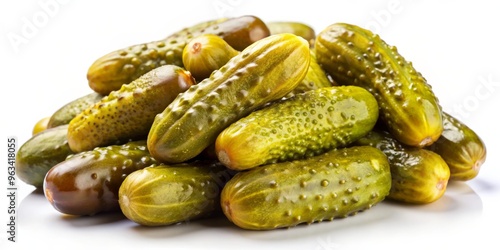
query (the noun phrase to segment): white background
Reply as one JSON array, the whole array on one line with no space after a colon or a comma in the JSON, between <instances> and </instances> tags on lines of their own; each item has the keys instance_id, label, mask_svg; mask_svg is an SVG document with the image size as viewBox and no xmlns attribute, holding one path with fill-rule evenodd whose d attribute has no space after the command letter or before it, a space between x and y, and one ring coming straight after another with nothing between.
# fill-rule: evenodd
<instances>
[{"instance_id":1,"label":"white background","mask_svg":"<svg viewBox=\"0 0 500 250\"><path fill-rule=\"evenodd\" d=\"M457 248L498 249L499 242L496 230L500 221L500 187L498 119L494 119L498 113L500 90L500 42L498 30L500 6L493 1L433 1L429 0L331 1L255 1L232 0L166 1L107 1L39 0L35 1L3 1L0 5L0 53L1 150L0 188L6 190L6 140L8 136L18 137L18 147L30 137L33 126L42 117L49 116L62 105L90 92L86 79L87 69L94 60L106 53L131 45L160 39L179 29L202 21L225 16L230 17L250 14L258 16L265 21L291 20L307 23L319 32L328 25L337 22L348 22L372 29L391 45L396 45L403 56L414 63L415 68L421 72L432 86L444 109L470 126L482 137L488 148L487 160L477 178L465 183L451 183L443 199L432 204L423 206L411 206L385 202L366 212L345 219L282 230L255 232L238 229L223 218L190 222L186 224L157 228L142 228L118 215L77 218L63 216L53 209L42 194L32 193L33 188L18 181L19 195L17 244L6 242L7 205L6 194L0 196L0 244L3 249L26 248L30 246L62 248L118 247L122 249L154 248L163 249L313 249L327 250L348 249L420 249ZM17 43L11 40L18 37Z\"/></svg>"}]
</instances>

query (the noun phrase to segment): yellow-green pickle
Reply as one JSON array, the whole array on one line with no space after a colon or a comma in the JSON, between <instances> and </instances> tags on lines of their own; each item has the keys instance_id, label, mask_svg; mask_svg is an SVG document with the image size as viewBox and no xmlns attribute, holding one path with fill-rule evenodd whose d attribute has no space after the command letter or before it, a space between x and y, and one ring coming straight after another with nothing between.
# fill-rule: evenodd
<instances>
[{"instance_id":1,"label":"yellow-green pickle","mask_svg":"<svg viewBox=\"0 0 500 250\"><path fill-rule=\"evenodd\" d=\"M183 51L182 58L184 67L192 74L197 81L200 81L210 76L213 71L217 70L226 64L232 57L236 56L239 52L234 49L219 36L210 34L205 34L191 40L185 47Z\"/></svg>"},{"instance_id":2,"label":"yellow-green pickle","mask_svg":"<svg viewBox=\"0 0 500 250\"><path fill-rule=\"evenodd\" d=\"M444 160L437 154L429 150L403 145L395 139L386 131L373 130L354 144L359 145L373 146L381 150L388 158L390 164L392 181L391 190L387 198L408 203L423 204L430 203L435 201L442 197L446 190L450 175L450 171L448 166Z\"/></svg>"},{"instance_id":3,"label":"yellow-green pickle","mask_svg":"<svg viewBox=\"0 0 500 250\"><path fill-rule=\"evenodd\" d=\"M90 86L95 92L106 95L112 91L120 89L122 85L127 84L138 78L149 71L160 66L170 64L182 67L182 53L185 46L190 40L203 34L214 34L220 36L234 48L240 51L254 42L270 35L266 25L258 17L252 16L242 16L233 18L212 20L195 25L187 29L183 29L176 33L164 39L136 45L114 51L107 54L96 60L88 69L87 78Z\"/></svg>"},{"instance_id":4,"label":"yellow-green pickle","mask_svg":"<svg viewBox=\"0 0 500 250\"><path fill-rule=\"evenodd\" d=\"M431 144L438 139L443 129L441 110L438 101L426 79L407 61L400 55L395 46L390 46L377 35L368 30L355 25L343 23L337 23L329 26L319 33L315 45L316 55L318 62L322 67L339 85L355 85L363 87L370 91L378 101L380 110L380 117L387 127L388 131L398 140L408 145L419 147L423 147Z\"/></svg>"},{"instance_id":5,"label":"yellow-green pickle","mask_svg":"<svg viewBox=\"0 0 500 250\"><path fill-rule=\"evenodd\" d=\"M229 61L209 77L178 96L161 114L157 115L148 135L148 149L159 162L178 163L194 158L215 141L217 136L221 131L232 123L270 102L280 99L293 90L306 75L310 60L308 43L303 39L292 34L282 34L268 37L255 42Z\"/></svg>"},{"instance_id":6,"label":"yellow-green pickle","mask_svg":"<svg viewBox=\"0 0 500 250\"><path fill-rule=\"evenodd\" d=\"M178 94L183 92L196 83L194 79L189 72L175 65L166 65L157 68L145 74L131 83L123 86L118 91L114 91L92 106L86 109L71 121L68 128L68 142L71 148L75 152L79 152L91 150L96 147L111 145L126 141L129 139L138 140L145 139L148 133L156 115L161 112L176 98Z\"/></svg>"},{"instance_id":7,"label":"yellow-green pickle","mask_svg":"<svg viewBox=\"0 0 500 250\"><path fill-rule=\"evenodd\" d=\"M475 178L478 174L483 163L485 162L487 153L486 146L481 138L469 127L457 119L445 112L443 112L444 126L444 131L437 141L427 148L428 149L440 155L450 168L450 180L461 181L467 181Z\"/></svg>"},{"instance_id":8,"label":"yellow-green pickle","mask_svg":"<svg viewBox=\"0 0 500 250\"><path fill-rule=\"evenodd\" d=\"M43 181L46 174L53 166L65 160L67 156L73 154L73 151L70 149L67 138L68 125L63 125L53 128L47 129L34 135L20 147L16 155L16 173L20 180L28 184L39 188L43 186Z\"/></svg>"},{"instance_id":9,"label":"yellow-green pickle","mask_svg":"<svg viewBox=\"0 0 500 250\"><path fill-rule=\"evenodd\" d=\"M126 176L134 171L141 169L150 165L156 163L147 150L145 140L128 142L122 145L115 145L104 147L98 147L90 151L83 152L69 156L67 159L56 165L47 172L44 181L44 193L47 199L53 207L61 213L73 215L93 215L97 213L119 211L118 196L119 187Z\"/></svg>"},{"instance_id":10,"label":"yellow-green pickle","mask_svg":"<svg viewBox=\"0 0 500 250\"><path fill-rule=\"evenodd\" d=\"M119 190L119 201L120 207L124 215L131 220L139 224L146 226L163 226L209 216L214 214L220 210L220 193L225 184L235 173L227 168L215 161L194 161L196 162L183 163L172 165L156 164L130 174L124 181Z\"/></svg>"},{"instance_id":11,"label":"yellow-green pickle","mask_svg":"<svg viewBox=\"0 0 500 250\"><path fill-rule=\"evenodd\" d=\"M331 149L346 146L362 137L374 127L378 118L378 105L374 97L365 89L355 86L340 86L338 87L327 87L309 91L275 103L254 112L230 125L219 134L216 140L216 152L219 160L229 168L237 170L243 170L266 164L304 158L320 154Z\"/></svg>"},{"instance_id":12,"label":"yellow-green pickle","mask_svg":"<svg viewBox=\"0 0 500 250\"><path fill-rule=\"evenodd\" d=\"M379 150L373 147L361 146L335 150L313 157L301 160L266 165L236 174L223 188L221 196L221 205L224 213L228 219L241 228L255 230L267 230L285 227L292 227L302 223L311 223L345 217L352 215L376 205L388 195L391 185L391 177L387 157Z\"/></svg>"},{"instance_id":13,"label":"yellow-green pickle","mask_svg":"<svg viewBox=\"0 0 500 250\"><path fill-rule=\"evenodd\" d=\"M48 125L50 118L51 117L44 117L42 118L36 122L32 130L32 135L38 134L38 133L43 131L47 129L48 129Z\"/></svg>"}]
</instances>

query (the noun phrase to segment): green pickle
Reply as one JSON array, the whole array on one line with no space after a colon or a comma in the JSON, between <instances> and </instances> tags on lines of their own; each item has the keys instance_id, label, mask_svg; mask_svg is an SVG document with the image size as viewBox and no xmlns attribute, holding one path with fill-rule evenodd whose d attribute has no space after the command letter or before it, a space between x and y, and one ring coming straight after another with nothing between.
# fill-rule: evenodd
<instances>
[{"instance_id":1,"label":"green pickle","mask_svg":"<svg viewBox=\"0 0 500 250\"><path fill-rule=\"evenodd\" d=\"M194 161L196 162L182 163L173 165L155 164L147 168L134 172L127 177L122 184L119 190L119 202L121 210L127 218L141 225L148 226L164 226L215 215L220 209L220 193L224 185L235 173L215 161Z\"/></svg>"},{"instance_id":2,"label":"green pickle","mask_svg":"<svg viewBox=\"0 0 500 250\"><path fill-rule=\"evenodd\" d=\"M43 186L43 181L46 174L52 167L66 159L70 155L74 153L70 148L67 138L68 125L62 125L54 128L47 129L34 135L27 141L21 145L16 155L16 173L20 180L28 184L39 188Z\"/></svg>"},{"instance_id":3,"label":"green pickle","mask_svg":"<svg viewBox=\"0 0 500 250\"><path fill-rule=\"evenodd\" d=\"M369 133L363 138L357 141L355 145L373 146L381 150L388 158L390 165L392 180L392 186L388 198L394 200L407 203L420 204L425 204L434 202L441 198L446 190L450 176L450 171L448 166L444 160L437 154L429 150L404 145L392 137L388 132L384 131L374 130Z\"/></svg>"},{"instance_id":4,"label":"green pickle","mask_svg":"<svg viewBox=\"0 0 500 250\"><path fill-rule=\"evenodd\" d=\"M210 34L205 34L191 40L184 48L182 57L184 66L193 76L193 77L199 81L209 77L213 71L217 70L226 64L232 57L236 56L239 52L234 49L226 42L218 36Z\"/></svg>"},{"instance_id":5,"label":"green pickle","mask_svg":"<svg viewBox=\"0 0 500 250\"><path fill-rule=\"evenodd\" d=\"M312 223L346 217L370 208L382 201L388 195L391 185L391 179L389 165L387 158L381 151L375 148L366 146L360 146L335 150L310 158L299 160L266 165L236 174L223 188L221 196L221 206L226 217L236 225L242 228L252 230L267 230L286 227L292 227L302 223Z\"/></svg>"},{"instance_id":6,"label":"green pickle","mask_svg":"<svg viewBox=\"0 0 500 250\"><path fill-rule=\"evenodd\" d=\"M478 134L466 125L446 112L443 112L444 126L444 131L437 141L427 148L428 149L440 155L448 165L450 169L450 180L457 181L467 181L475 178L478 174L484 162L485 162L487 153L486 146Z\"/></svg>"},{"instance_id":7,"label":"green pickle","mask_svg":"<svg viewBox=\"0 0 500 250\"><path fill-rule=\"evenodd\" d=\"M44 180L44 193L47 199L54 208L62 213L72 215L92 215L105 212L116 212L120 211L118 200L118 190L125 177L131 173L157 162L152 158L147 150L146 141L131 141L122 145L115 145L104 147L98 147L92 150L79 153L71 156L64 161L54 166L47 174Z\"/></svg>"},{"instance_id":8,"label":"green pickle","mask_svg":"<svg viewBox=\"0 0 500 250\"><path fill-rule=\"evenodd\" d=\"M114 91L100 101L85 110L72 120L69 125L68 132L68 142L71 148L75 152L79 152L91 150L96 147L115 144L129 140L129 139L136 140L146 139L148 133L156 115L161 112L176 98L178 94L183 92L196 83L194 79L189 72L177 66L171 65L166 65L157 68L147 73L129 84L122 86L119 91Z\"/></svg>"},{"instance_id":9,"label":"green pickle","mask_svg":"<svg viewBox=\"0 0 500 250\"><path fill-rule=\"evenodd\" d=\"M443 129L441 108L438 101L426 79L413 67L412 63L405 60L398 52L395 46L390 46L377 35L368 30L362 28L355 25L343 23L337 23L329 26L319 33L315 43L315 49L318 62L326 72L337 83L343 85L354 85L363 87L370 91L378 101L380 110L380 119L395 138L403 143L411 146L422 147L430 145L438 139Z\"/></svg>"},{"instance_id":10,"label":"green pickle","mask_svg":"<svg viewBox=\"0 0 500 250\"><path fill-rule=\"evenodd\" d=\"M274 103L250 114L232 124L221 132L216 139L216 152L219 160L229 168L237 170L243 170L266 164L314 156L335 148L347 146L367 134L376 124L378 117L378 105L374 97L365 89L355 86L341 86L337 87L327 87L309 91Z\"/></svg>"}]
</instances>

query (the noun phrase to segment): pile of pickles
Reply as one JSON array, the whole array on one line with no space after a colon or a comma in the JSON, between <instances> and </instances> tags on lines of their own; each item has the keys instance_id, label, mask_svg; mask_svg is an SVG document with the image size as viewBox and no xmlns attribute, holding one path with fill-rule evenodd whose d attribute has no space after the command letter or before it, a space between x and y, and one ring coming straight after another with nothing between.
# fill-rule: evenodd
<instances>
[{"instance_id":1,"label":"pile of pickles","mask_svg":"<svg viewBox=\"0 0 500 250\"><path fill-rule=\"evenodd\" d=\"M441 199L450 181L467 181L476 177L486 158L486 147L478 135L463 123L444 111L427 80L397 50L369 30L349 23L334 23L319 32L302 22L265 22L254 15L205 21L180 30L162 39L117 50L98 58L88 69L87 78L91 91L57 110L34 125L32 138L22 145L16 157L16 172L21 181L41 189L50 204L60 213L81 216L90 216L100 213L122 213L129 219L143 226L164 226L214 216L224 216L238 227L251 230L268 230L343 218L368 209L385 200L415 204L428 204Z\"/></svg>"}]
</instances>

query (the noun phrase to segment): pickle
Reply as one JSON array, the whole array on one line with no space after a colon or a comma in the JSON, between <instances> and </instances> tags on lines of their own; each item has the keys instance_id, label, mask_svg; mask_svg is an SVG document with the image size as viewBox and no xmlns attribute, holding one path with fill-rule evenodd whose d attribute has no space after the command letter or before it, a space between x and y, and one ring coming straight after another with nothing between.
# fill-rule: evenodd
<instances>
[{"instance_id":1,"label":"pickle","mask_svg":"<svg viewBox=\"0 0 500 250\"><path fill-rule=\"evenodd\" d=\"M160 114L155 119L148 136L148 148L151 153L158 161L168 163L179 163L191 159L201 153L205 148L214 143L217 136L220 132L232 123L270 102L280 99L294 89L304 77L308 68L310 58L309 53L309 48L305 40L292 34L281 34L272 36L259 40L248 47L209 77L180 95Z\"/></svg>"},{"instance_id":2,"label":"pickle","mask_svg":"<svg viewBox=\"0 0 500 250\"><path fill-rule=\"evenodd\" d=\"M94 92L89 94L88 94L78 98L66 104L53 113L51 116L47 126L48 128L57 127L57 126L69 124L71 120L86 109L90 107L101 100L104 96L100 94Z\"/></svg>"},{"instance_id":3,"label":"pickle","mask_svg":"<svg viewBox=\"0 0 500 250\"><path fill-rule=\"evenodd\" d=\"M44 193L47 199L55 209L64 214L77 215L92 215L104 212L113 212L120 211L118 200L118 190L125 177L134 171L141 169L157 162L147 152L146 141L134 141L121 145L115 145L104 147L98 147L90 151L83 152L70 156L64 161L56 165L49 170L44 180Z\"/></svg>"},{"instance_id":4,"label":"pickle","mask_svg":"<svg viewBox=\"0 0 500 250\"><path fill-rule=\"evenodd\" d=\"M292 21L275 21L273 22L267 22L266 24L270 31L271 35L278 34L287 33L291 33L300 36L309 42L310 46L313 47L316 36L315 30L310 26L304 23Z\"/></svg>"},{"instance_id":5,"label":"pickle","mask_svg":"<svg viewBox=\"0 0 500 250\"><path fill-rule=\"evenodd\" d=\"M427 148L428 149L440 155L447 164L450 169L450 180L459 181L467 181L475 178L478 174L483 163L485 162L487 153L486 146L478 134L466 125L457 119L445 112L443 112L444 126L444 130L440 137L437 141Z\"/></svg>"},{"instance_id":6,"label":"pickle","mask_svg":"<svg viewBox=\"0 0 500 250\"><path fill-rule=\"evenodd\" d=\"M255 230L267 230L285 227L292 227L302 223L310 223L350 216L369 208L379 203L388 195L391 184L389 164L385 155L378 149L366 146L360 146L335 150L313 157L301 160L271 164L259 167L236 174L223 188L221 196L221 205L224 213L230 221L241 228Z\"/></svg>"},{"instance_id":7,"label":"pickle","mask_svg":"<svg viewBox=\"0 0 500 250\"><path fill-rule=\"evenodd\" d=\"M165 65L149 72L129 84L122 86L119 91L114 91L100 101L85 110L71 121L68 128L68 142L71 148L75 152L79 152L91 150L96 147L116 144L120 142L124 142L130 139L135 140L146 139L148 133L156 115L164 110L174 99L179 93L183 92L196 83L194 79L189 72L177 66L171 65Z\"/></svg>"},{"instance_id":8,"label":"pickle","mask_svg":"<svg viewBox=\"0 0 500 250\"><path fill-rule=\"evenodd\" d=\"M197 162L184 163L172 165L155 164L151 166L133 173L126 178L119 189L119 202L121 210L127 218L141 225L148 226L163 226L172 224L210 216L220 210L220 193L224 185L231 177L234 173L227 169L222 165L214 161L195 161Z\"/></svg>"},{"instance_id":9,"label":"pickle","mask_svg":"<svg viewBox=\"0 0 500 250\"><path fill-rule=\"evenodd\" d=\"M375 126L378 118L378 105L374 97L365 89L355 86L341 86L337 87L327 87L309 91L274 103L264 108L254 112L230 125L219 134L216 140L216 151L219 160L229 168L237 170L243 170L266 164L309 157L320 154L333 148L344 147L364 136Z\"/></svg>"},{"instance_id":10,"label":"pickle","mask_svg":"<svg viewBox=\"0 0 500 250\"><path fill-rule=\"evenodd\" d=\"M407 203L422 204L432 203L442 197L446 190L450 175L450 171L445 161L437 154L429 150L403 145L391 136L388 132L384 131L374 130L369 133L363 138L357 141L355 145L364 145L376 147L382 151L388 158L390 165L392 181L392 186L388 198L394 200Z\"/></svg>"},{"instance_id":11,"label":"pickle","mask_svg":"<svg viewBox=\"0 0 500 250\"><path fill-rule=\"evenodd\" d=\"M239 52L234 49L221 38L218 36L209 34L205 34L191 40L184 48L182 57L184 66L193 76L193 77L199 81L209 77L211 73L225 65L232 57L236 56Z\"/></svg>"},{"instance_id":12,"label":"pickle","mask_svg":"<svg viewBox=\"0 0 500 250\"><path fill-rule=\"evenodd\" d=\"M195 27L184 29L179 32L161 40L135 45L108 53L95 61L89 68L87 74L89 85L95 92L106 95L112 91L120 89L121 85L128 84L149 71L160 66L170 64L176 65L182 67L182 53L186 44L193 38L203 34L214 34L220 36L234 48L237 50L242 50L246 47L254 42L270 35L266 25L258 18L254 16L242 16L223 20L217 20L195 25Z\"/></svg>"},{"instance_id":13,"label":"pickle","mask_svg":"<svg viewBox=\"0 0 500 250\"><path fill-rule=\"evenodd\" d=\"M385 124L389 132L398 140L410 146L423 147L431 144L439 138L443 129L442 120L442 112L439 103L426 79L407 61L400 55L395 46L390 46L378 36L370 31L354 25L343 23L336 23L328 27L319 33L315 43L316 54L318 62L322 67L339 85L357 85L365 88L373 94L379 103L381 121Z\"/></svg>"},{"instance_id":14,"label":"pickle","mask_svg":"<svg viewBox=\"0 0 500 250\"><path fill-rule=\"evenodd\" d=\"M34 135L27 141L21 145L16 155L16 160L15 164L16 168L16 173L19 179L27 184L32 185L38 188L42 187L44 178L46 174L52 167L66 159L66 157L73 153L68 144L67 135L68 125L63 125L53 128L47 129Z\"/></svg>"}]
</instances>

